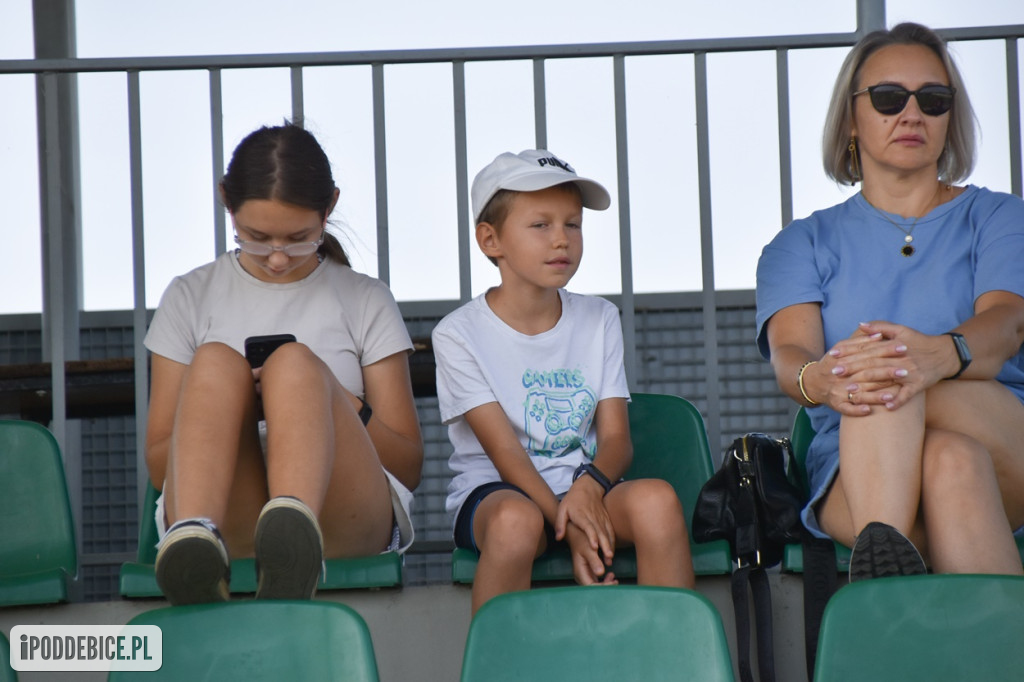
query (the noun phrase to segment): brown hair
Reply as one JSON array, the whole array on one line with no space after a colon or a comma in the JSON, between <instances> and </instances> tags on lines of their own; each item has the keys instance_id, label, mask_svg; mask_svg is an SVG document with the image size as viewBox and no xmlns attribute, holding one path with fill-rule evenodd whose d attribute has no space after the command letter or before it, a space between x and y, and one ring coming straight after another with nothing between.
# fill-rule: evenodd
<instances>
[{"instance_id":1,"label":"brown hair","mask_svg":"<svg viewBox=\"0 0 1024 682\"><path fill-rule=\"evenodd\" d=\"M263 127L247 135L237 146L220 185L222 199L227 209L233 213L246 201L252 199L272 199L316 211L322 220L326 220L335 200L337 189L332 176L330 163L322 148L313 135L299 126L286 124L278 127ZM343 247L334 235L325 232L323 243L318 252L345 265L351 264Z\"/></svg>"}]
</instances>

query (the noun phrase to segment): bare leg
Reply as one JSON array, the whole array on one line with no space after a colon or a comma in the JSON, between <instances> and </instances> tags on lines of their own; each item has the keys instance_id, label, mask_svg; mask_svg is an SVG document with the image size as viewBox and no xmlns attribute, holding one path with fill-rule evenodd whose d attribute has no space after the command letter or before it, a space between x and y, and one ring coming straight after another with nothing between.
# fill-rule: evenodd
<instances>
[{"instance_id":1,"label":"bare leg","mask_svg":"<svg viewBox=\"0 0 1024 682\"><path fill-rule=\"evenodd\" d=\"M530 589L533 560L542 554L546 546L543 515L535 503L523 495L511 490L498 490L486 496L479 504L475 512L473 524L474 536L480 554L472 589L472 614L493 597L504 593Z\"/></svg>"},{"instance_id":2,"label":"bare leg","mask_svg":"<svg viewBox=\"0 0 1024 682\"><path fill-rule=\"evenodd\" d=\"M207 517L220 527L233 556L251 556L251 534L259 511L266 499L265 475L256 430L256 399L251 370L242 356L225 344L211 343L202 346L197 350L184 378L176 416L164 491L169 522L196 517Z\"/></svg>"},{"instance_id":3,"label":"bare leg","mask_svg":"<svg viewBox=\"0 0 1024 682\"><path fill-rule=\"evenodd\" d=\"M882 425L877 435L862 427L876 417L844 418L841 426L840 473L818 511L822 529L848 547L865 522L878 519L900 529L930 557L937 572L1021 573L1021 561L1009 531L1024 523L1024 405L1004 387L993 381L939 382L916 400L923 399L922 425L927 427L916 457L893 449L894 442L910 448L897 427L899 421L876 420ZM886 459L872 457L867 445L884 433L893 441L879 445L892 454ZM912 493L910 499L891 499L902 491ZM919 461L916 472L905 467L907 461ZM901 458L900 466L889 466L893 457ZM917 433L913 423L907 427Z\"/></svg>"},{"instance_id":4,"label":"bare leg","mask_svg":"<svg viewBox=\"0 0 1024 682\"><path fill-rule=\"evenodd\" d=\"M855 535L870 522L877 521L893 526L905 535L909 535L917 517L920 498L921 458L924 429L925 394L921 394L895 412L876 407L871 415L860 417L843 417L840 426L840 469L843 473L841 484L848 504L850 528L842 536Z\"/></svg>"},{"instance_id":5,"label":"bare leg","mask_svg":"<svg viewBox=\"0 0 1024 682\"><path fill-rule=\"evenodd\" d=\"M966 436L949 431L929 430L925 441L922 509L929 553L934 571L940 573L975 573L1022 574L1022 565L1004 509L991 458L981 444Z\"/></svg>"},{"instance_id":6,"label":"bare leg","mask_svg":"<svg viewBox=\"0 0 1024 682\"><path fill-rule=\"evenodd\" d=\"M659 478L621 482L606 495L605 502L617 539L635 545L637 559L637 584L693 588L695 580L685 519L677 496L671 485Z\"/></svg>"},{"instance_id":7,"label":"bare leg","mask_svg":"<svg viewBox=\"0 0 1024 682\"><path fill-rule=\"evenodd\" d=\"M261 381L268 440L267 472L271 497L292 496L302 500L318 516L324 538L326 556L365 556L383 552L391 536L393 517L389 488L376 451L346 392L325 364L303 344L288 344L274 352L262 369Z\"/></svg>"}]
</instances>

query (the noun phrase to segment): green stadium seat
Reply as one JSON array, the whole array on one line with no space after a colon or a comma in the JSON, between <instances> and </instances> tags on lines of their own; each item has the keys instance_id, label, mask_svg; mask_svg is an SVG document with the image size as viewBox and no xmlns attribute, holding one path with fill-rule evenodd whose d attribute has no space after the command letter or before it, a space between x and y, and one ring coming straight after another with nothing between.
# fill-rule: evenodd
<instances>
[{"instance_id":1,"label":"green stadium seat","mask_svg":"<svg viewBox=\"0 0 1024 682\"><path fill-rule=\"evenodd\" d=\"M805 500L809 498L810 492L805 463L809 445L815 434L809 418L804 408L800 408L795 417L791 434L792 449L797 468L789 472L791 480L797 485ZM782 570L786 572L797 573L803 573L803 546L795 543L786 546L783 553ZM840 573L848 573L851 550L840 543L834 541L836 556L836 570Z\"/></svg>"},{"instance_id":2,"label":"green stadium seat","mask_svg":"<svg viewBox=\"0 0 1024 682\"><path fill-rule=\"evenodd\" d=\"M814 678L815 682L917 682L946 682L1016 680L1024 678L1024 579L1014 576L930 575L860 581L841 588L828 604L823 617Z\"/></svg>"},{"instance_id":3,"label":"green stadium seat","mask_svg":"<svg viewBox=\"0 0 1024 682\"><path fill-rule=\"evenodd\" d=\"M351 608L335 602L307 601L248 600L224 603L162 608L141 613L130 620L128 625L156 625L162 632L162 667L157 671L111 671L107 682L196 682L201 679L221 682L277 682L283 680L337 680L347 682L377 682L378 674L371 637L364 620Z\"/></svg>"},{"instance_id":4,"label":"green stadium seat","mask_svg":"<svg viewBox=\"0 0 1024 682\"><path fill-rule=\"evenodd\" d=\"M0 632L0 682L17 682L18 678L16 673L11 666L10 653L10 645L9 641L3 632Z\"/></svg>"},{"instance_id":5,"label":"green stadium seat","mask_svg":"<svg viewBox=\"0 0 1024 682\"><path fill-rule=\"evenodd\" d=\"M641 680L651 682L674 680L699 680L703 682L733 682L734 676L722 620L714 606L698 592L681 589L621 585L598 587L568 586L502 594L483 605L471 622L465 648L461 678L462 682L498 682L525 680L536 682L576 680Z\"/></svg>"},{"instance_id":6,"label":"green stadium seat","mask_svg":"<svg viewBox=\"0 0 1024 682\"><path fill-rule=\"evenodd\" d=\"M77 554L74 527L60 449L52 434L44 427L34 422L0 419L0 606L53 603L67 601L69 582L77 575Z\"/></svg>"},{"instance_id":7,"label":"green stadium seat","mask_svg":"<svg viewBox=\"0 0 1024 682\"><path fill-rule=\"evenodd\" d=\"M380 588L402 585L402 555L392 552L372 556L344 559L326 559L325 564L326 570L320 579L317 590ZM136 562L125 562L121 567L119 588L121 595L128 598L162 597L154 572L158 537L155 520L156 501L158 494L152 485L148 485L140 525L139 542ZM231 566L231 592L240 594L255 593L257 584L254 559L233 559Z\"/></svg>"},{"instance_id":8,"label":"green stadium seat","mask_svg":"<svg viewBox=\"0 0 1024 682\"><path fill-rule=\"evenodd\" d=\"M680 499L689 524L701 486L714 471L703 418L691 403L680 397L669 395L638 393L631 396L629 416L634 453L632 465L624 478L661 478L671 483ZM690 545L696 575L730 574L732 569L731 555L726 541ZM557 550L534 562L532 580L537 581L573 581L571 557L567 550ZM455 583L472 583L477 561L475 552L457 547L452 554L452 578ZM616 551L611 569L618 578L634 578L636 574L635 552L630 549Z\"/></svg>"}]
</instances>

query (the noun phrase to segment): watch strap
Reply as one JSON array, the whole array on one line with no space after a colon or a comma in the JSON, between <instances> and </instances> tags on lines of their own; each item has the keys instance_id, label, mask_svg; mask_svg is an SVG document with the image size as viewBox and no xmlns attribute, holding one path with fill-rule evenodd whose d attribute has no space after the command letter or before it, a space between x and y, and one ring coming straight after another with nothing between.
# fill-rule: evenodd
<instances>
[{"instance_id":1,"label":"watch strap","mask_svg":"<svg viewBox=\"0 0 1024 682\"><path fill-rule=\"evenodd\" d=\"M946 334L950 336L952 340L960 362L960 368L955 374L945 378L948 380L953 380L959 378L972 362L972 357L970 353L969 348L963 335L956 332L947 332Z\"/></svg>"},{"instance_id":2,"label":"watch strap","mask_svg":"<svg viewBox=\"0 0 1024 682\"><path fill-rule=\"evenodd\" d=\"M358 414L364 426L368 425L372 415L372 409L368 403L360 397L361 407L358 412Z\"/></svg>"},{"instance_id":3,"label":"watch strap","mask_svg":"<svg viewBox=\"0 0 1024 682\"><path fill-rule=\"evenodd\" d=\"M574 483L581 475L587 474L601 485L604 490L605 495L616 485L607 478L596 466L588 462L580 465L576 469L573 476Z\"/></svg>"}]
</instances>

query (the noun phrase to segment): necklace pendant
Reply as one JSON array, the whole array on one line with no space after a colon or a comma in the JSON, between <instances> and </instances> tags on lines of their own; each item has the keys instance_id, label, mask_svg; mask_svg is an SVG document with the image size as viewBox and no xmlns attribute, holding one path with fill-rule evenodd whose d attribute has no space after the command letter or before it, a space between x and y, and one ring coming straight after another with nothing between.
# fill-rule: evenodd
<instances>
[{"instance_id":1,"label":"necklace pendant","mask_svg":"<svg viewBox=\"0 0 1024 682\"><path fill-rule=\"evenodd\" d=\"M912 235L908 234L906 235L905 236L904 241L909 244L913 241L913 239Z\"/></svg>"},{"instance_id":2,"label":"necklace pendant","mask_svg":"<svg viewBox=\"0 0 1024 682\"><path fill-rule=\"evenodd\" d=\"M909 257L913 255L916 251L914 247L910 244L908 239L908 242L905 246L901 248L900 253L905 257Z\"/></svg>"}]
</instances>

